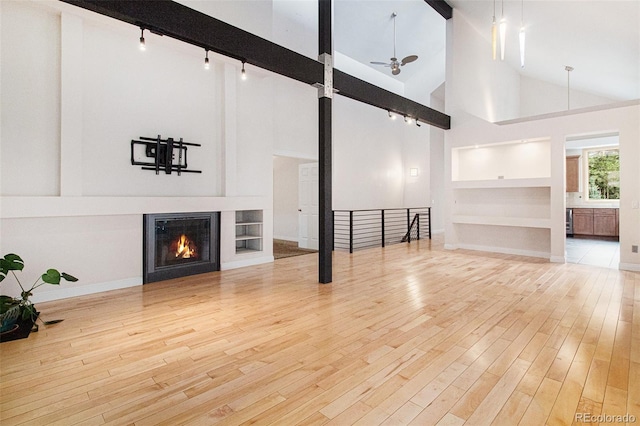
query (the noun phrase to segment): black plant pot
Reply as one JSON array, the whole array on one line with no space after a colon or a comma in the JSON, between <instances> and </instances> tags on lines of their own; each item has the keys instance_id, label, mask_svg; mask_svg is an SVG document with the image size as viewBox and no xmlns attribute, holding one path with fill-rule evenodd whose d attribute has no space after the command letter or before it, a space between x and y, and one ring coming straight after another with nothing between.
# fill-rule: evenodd
<instances>
[{"instance_id":1,"label":"black plant pot","mask_svg":"<svg viewBox=\"0 0 640 426\"><path fill-rule=\"evenodd\" d=\"M0 333L0 342L4 342L9 341L26 338L30 333L34 325L34 320L31 318L25 319L19 318L15 325L18 326L4 332Z\"/></svg>"}]
</instances>

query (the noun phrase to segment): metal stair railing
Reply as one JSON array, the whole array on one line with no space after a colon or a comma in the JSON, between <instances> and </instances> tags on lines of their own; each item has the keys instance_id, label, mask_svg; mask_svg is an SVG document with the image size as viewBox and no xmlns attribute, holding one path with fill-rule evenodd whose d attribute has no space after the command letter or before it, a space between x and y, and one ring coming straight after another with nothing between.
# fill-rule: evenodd
<instances>
[{"instance_id":1,"label":"metal stair railing","mask_svg":"<svg viewBox=\"0 0 640 426\"><path fill-rule=\"evenodd\" d=\"M347 250L351 253L357 250L374 247L383 247L387 245L400 243L405 241L409 242L413 239L427 238L431 239L431 216L430 207L418 207L414 208L377 209L359 210L333 210L334 230L333 249ZM407 236L410 232L414 233Z\"/></svg>"}]
</instances>

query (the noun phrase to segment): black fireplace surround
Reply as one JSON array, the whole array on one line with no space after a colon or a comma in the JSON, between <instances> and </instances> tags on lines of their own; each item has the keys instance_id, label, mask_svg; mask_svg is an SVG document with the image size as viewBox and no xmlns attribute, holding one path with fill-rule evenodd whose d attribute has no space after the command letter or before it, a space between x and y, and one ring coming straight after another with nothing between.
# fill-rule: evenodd
<instances>
[{"instance_id":1,"label":"black fireplace surround","mask_svg":"<svg viewBox=\"0 0 640 426\"><path fill-rule=\"evenodd\" d=\"M143 214L143 284L191 275L220 270L220 212L195 212L189 213Z\"/></svg>"}]
</instances>

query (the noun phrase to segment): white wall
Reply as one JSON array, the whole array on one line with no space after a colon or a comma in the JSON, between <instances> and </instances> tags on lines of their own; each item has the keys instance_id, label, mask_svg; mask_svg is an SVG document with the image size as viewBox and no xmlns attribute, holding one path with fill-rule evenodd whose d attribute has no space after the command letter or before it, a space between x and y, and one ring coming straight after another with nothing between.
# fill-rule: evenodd
<instances>
[{"instance_id":1,"label":"white wall","mask_svg":"<svg viewBox=\"0 0 640 426\"><path fill-rule=\"evenodd\" d=\"M429 204L431 208L432 233L439 233L444 232L444 212L445 196L444 185L444 164L445 160L444 149L444 139L445 131L435 127L430 127L430 187L431 199ZM443 99L444 93L444 83L432 94L430 105L439 111L445 111L445 104Z\"/></svg>"},{"instance_id":2,"label":"white wall","mask_svg":"<svg viewBox=\"0 0 640 426\"><path fill-rule=\"evenodd\" d=\"M26 261L28 273L38 273L53 266L78 276L80 281L57 288L42 287L35 300L52 299L142 284L142 213L188 211L222 211L220 264L222 269L272 261L272 111L269 95L271 87L262 73L245 82L240 82L238 64L210 55L214 65L210 71L204 71L202 50L168 38L148 35L146 52L137 49L138 28L60 3L1 2L2 132L0 167L2 172L0 253L18 252ZM202 144L198 147L189 147L188 168L202 170L202 174L159 175L130 164L130 139L159 134ZM246 255L235 255L235 210L259 209L264 211L264 251ZM40 62L30 55L21 56L17 52L29 52L32 47ZM233 191L233 197L221 197ZM21 27L30 29L24 35ZM30 93L33 86L39 93Z\"/></svg>"},{"instance_id":3,"label":"white wall","mask_svg":"<svg viewBox=\"0 0 640 426\"><path fill-rule=\"evenodd\" d=\"M60 158L60 92L59 88L60 74L60 30L59 17L35 5L2 1L0 23L1 38L2 70L1 76L2 96L0 100L2 136L2 143L0 147L2 186L0 195L30 195L51 196L60 195L60 171L59 162L50 160Z\"/></svg>"},{"instance_id":4,"label":"white wall","mask_svg":"<svg viewBox=\"0 0 640 426\"><path fill-rule=\"evenodd\" d=\"M476 146L472 145L462 148L455 148L452 154L452 180L457 181L503 179L519 179L547 177L551 176L549 157L550 157L550 142L546 141L515 141L515 143Z\"/></svg>"},{"instance_id":5,"label":"white wall","mask_svg":"<svg viewBox=\"0 0 640 426\"><path fill-rule=\"evenodd\" d=\"M267 83L271 89L269 97L272 103L272 109L277 112L273 124L273 152L277 155L317 160L318 156L318 103L317 90L311 86L292 80L276 76L270 76Z\"/></svg>"},{"instance_id":6,"label":"white wall","mask_svg":"<svg viewBox=\"0 0 640 426\"><path fill-rule=\"evenodd\" d=\"M568 108L568 91L566 86L562 87L557 85L524 76L520 76L520 117L526 117L560 111L566 111ZM593 106L610 104L616 102L615 100L598 96L571 88L570 95L570 109L576 109Z\"/></svg>"},{"instance_id":7,"label":"white wall","mask_svg":"<svg viewBox=\"0 0 640 426\"><path fill-rule=\"evenodd\" d=\"M414 75L404 84L407 97L417 102L431 107L439 111L443 110L431 104L432 99L431 96L436 89L444 83L445 79L445 75L446 49L443 47L441 51L435 56L425 66L421 72Z\"/></svg>"},{"instance_id":8,"label":"white wall","mask_svg":"<svg viewBox=\"0 0 640 426\"><path fill-rule=\"evenodd\" d=\"M263 38L270 40L272 35L272 17L273 9L271 0L244 0L240 1L232 0L208 1L193 0L177 0L177 2L227 23L248 32Z\"/></svg>"},{"instance_id":9,"label":"white wall","mask_svg":"<svg viewBox=\"0 0 640 426\"><path fill-rule=\"evenodd\" d=\"M520 84L519 74L504 62L492 60L490 47L485 40L466 20L458 11L453 9L453 18L447 21L447 41L446 100L447 114L451 115L454 126L459 113L468 113L488 121L493 122L519 117L519 100Z\"/></svg>"},{"instance_id":10,"label":"white wall","mask_svg":"<svg viewBox=\"0 0 640 426\"><path fill-rule=\"evenodd\" d=\"M389 120L387 112L343 97L335 96L333 104L333 122L334 126L333 143L333 201L334 209L350 210L355 209L373 209L424 206L429 199L429 126L406 125L401 119ZM409 168L415 165L420 168L420 175L408 182ZM405 182L409 183L405 199Z\"/></svg>"},{"instance_id":11,"label":"white wall","mask_svg":"<svg viewBox=\"0 0 640 426\"><path fill-rule=\"evenodd\" d=\"M139 32L135 27L130 27L121 32L115 32L108 27L86 20L81 36L83 40L82 61L82 86L78 88L82 96L82 121L78 124L82 129L82 195L93 196L217 196L221 195L219 171L212 167L220 157L219 117L221 109L221 95L215 84L217 73L203 70L203 56L199 50L175 49L173 44L159 38L148 37L146 51L141 53L135 42ZM154 137L158 135L203 145L199 147L188 147L188 168L203 171L202 175L185 173L182 177L155 174L130 165L128 156L123 155L124 150L128 150L130 141L141 136Z\"/></svg>"}]
</instances>

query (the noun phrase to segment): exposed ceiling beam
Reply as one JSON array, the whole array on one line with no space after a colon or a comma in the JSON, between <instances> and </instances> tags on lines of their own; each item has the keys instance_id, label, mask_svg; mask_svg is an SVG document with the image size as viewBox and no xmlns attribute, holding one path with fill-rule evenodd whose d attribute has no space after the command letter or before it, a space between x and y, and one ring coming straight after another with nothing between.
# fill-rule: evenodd
<instances>
[{"instance_id":1,"label":"exposed ceiling beam","mask_svg":"<svg viewBox=\"0 0 640 426\"><path fill-rule=\"evenodd\" d=\"M425 2L431 6L438 13L447 20L452 18L452 7L444 0L425 0Z\"/></svg>"},{"instance_id":2,"label":"exposed ceiling beam","mask_svg":"<svg viewBox=\"0 0 640 426\"><path fill-rule=\"evenodd\" d=\"M192 44L298 81L309 84L324 83L324 66L319 61L312 59L212 17L178 3L168 0L60 0L67 3ZM382 109L390 110L417 118L423 123L446 129L450 129L450 117L442 113L338 71L334 76L334 86L340 94Z\"/></svg>"},{"instance_id":3,"label":"exposed ceiling beam","mask_svg":"<svg viewBox=\"0 0 640 426\"><path fill-rule=\"evenodd\" d=\"M372 84L352 76L335 68L333 76L334 78L334 86L338 89L340 94L349 98L396 113L409 116L423 123L429 124L444 129L450 129L450 116L401 96L378 87Z\"/></svg>"}]
</instances>

